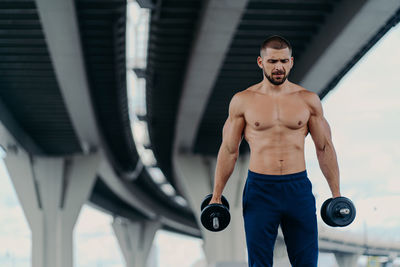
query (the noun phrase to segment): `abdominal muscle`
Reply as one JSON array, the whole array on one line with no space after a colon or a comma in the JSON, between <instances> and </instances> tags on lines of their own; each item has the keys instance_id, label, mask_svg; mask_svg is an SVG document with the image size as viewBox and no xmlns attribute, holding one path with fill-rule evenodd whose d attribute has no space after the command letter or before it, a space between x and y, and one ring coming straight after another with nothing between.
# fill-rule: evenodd
<instances>
[{"instance_id":1,"label":"abdominal muscle","mask_svg":"<svg viewBox=\"0 0 400 267\"><path fill-rule=\"evenodd\" d=\"M245 132L245 137L250 146L251 151L250 156L249 169L254 172L263 174L280 175L289 174L304 171L306 167L305 165L304 148L304 140L305 138L304 131L287 129L283 131L271 129L264 131L261 133L255 133L248 129Z\"/></svg>"}]
</instances>

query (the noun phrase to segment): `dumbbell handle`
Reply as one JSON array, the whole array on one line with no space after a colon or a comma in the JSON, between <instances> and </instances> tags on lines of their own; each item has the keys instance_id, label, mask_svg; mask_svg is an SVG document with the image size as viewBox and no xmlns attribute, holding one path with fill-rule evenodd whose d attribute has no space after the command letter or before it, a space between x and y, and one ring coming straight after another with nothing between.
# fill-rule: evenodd
<instances>
[{"instance_id":1,"label":"dumbbell handle","mask_svg":"<svg viewBox=\"0 0 400 267\"><path fill-rule=\"evenodd\" d=\"M346 215L350 214L350 209L348 208L343 208L339 210L340 215Z\"/></svg>"},{"instance_id":2,"label":"dumbbell handle","mask_svg":"<svg viewBox=\"0 0 400 267\"><path fill-rule=\"evenodd\" d=\"M219 227L219 221L218 217L214 217L213 220L213 227L214 229L218 229Z\"/></svg>"}]
</instances>

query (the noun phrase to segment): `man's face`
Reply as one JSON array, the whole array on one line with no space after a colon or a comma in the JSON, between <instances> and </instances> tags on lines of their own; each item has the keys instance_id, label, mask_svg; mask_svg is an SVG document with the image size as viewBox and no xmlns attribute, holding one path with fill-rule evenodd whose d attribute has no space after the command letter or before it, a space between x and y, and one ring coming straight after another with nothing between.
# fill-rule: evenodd
<instances>
[{"instance_id":1,"label":"man's face","mask_svg":"<svg viewBox=\"0 0 400 267\"><path fill-rule=\"evenodd\" d=\"M272 84L276 85L280 85L285 82L288 76L293 65L293 57L291 57L289 48L281 49L265 48L262 54L262 57L258 56L257 62L260 68L262 68L265 76Z\"/></svg>"}]
</instances>

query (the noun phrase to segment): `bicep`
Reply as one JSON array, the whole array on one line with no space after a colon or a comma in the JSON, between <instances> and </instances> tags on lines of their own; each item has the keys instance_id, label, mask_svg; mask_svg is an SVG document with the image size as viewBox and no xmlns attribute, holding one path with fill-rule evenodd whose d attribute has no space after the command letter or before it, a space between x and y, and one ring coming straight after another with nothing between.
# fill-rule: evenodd
<instances>
[{"instance_id":1,"label":"bicep","mask_svg":"<svg viewBox=\"0 0 400 267\"><path fill-rule=\"evenodd\" d=\"M331 130L329 125L327 121L324 117L323 115L311 115L308 125L310 133L315 144L316 149L321 150L323 150L328 142L331 142Z\"/></svg>"}]
</instances>

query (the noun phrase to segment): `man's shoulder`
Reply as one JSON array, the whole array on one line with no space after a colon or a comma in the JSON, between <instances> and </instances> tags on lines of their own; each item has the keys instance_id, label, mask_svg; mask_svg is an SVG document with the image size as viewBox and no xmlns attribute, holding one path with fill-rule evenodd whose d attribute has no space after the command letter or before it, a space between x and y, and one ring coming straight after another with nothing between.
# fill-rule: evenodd
<instances>
[{"instance_id":1,"label":"man's shoulder","mask_svg":"<svg viewBox=\"0 0 400 267\"><path fill-rule=\"evenodd\" d=\"M231 101L240 102L246 101L244 100L249 97L253 92L252 90L254 86L251 86L243 90L236 92L233 96Z\"/></svg>"},{"instance_id":2,"label":"man's shoulder","mask_svg":"<svg viewBox=\"0 0 400 267\"><path fill-rule=\"evenodd\" d=\"M321 103L321 101L318 94L316 94L316 93L306 89L304 87L298 86L299 88L298 95L302 98L305 103L309 108L312 114L320 113L322 108Z\"/></svg>"},{"instance_id":3,"label":"man's shoulder","mask_svg":"<svg viewBox=\"0 0 400 267\"><path fill-rule=\"evenodd\" d=\"M313 105L318 104L319 101L320 103L320 99L319 97L316 93L306 89L307 88L301 87L303 86L296 85L297 87L297 92L300 97L308 104Z\"/></svg>"},{"instance_id":4,"label":"man's shoulder","mask_svg":"<svg viewBox=\"0 0 400 267\"><path fill-rule=\"evenodd\" d=\"M260 87L260 84L258 83L253 85L252 85L248 87L247 88L237 92L233 97L240 99L242 100L240 101L244 101L244 99L249 98L247 97L253 96L255 91Z\"/></svg>"},{"instance_id":5,"label":"man's shoulder","mask_svg":"<svg viewBox=\"0 0 400 267\"><path fill-rule=\"evenodd\" d=\"M246 108L246 103L247 103L249 98L252 94L253 93L250 88L253 88L251 87L250 87L243 90L236 92L232 97L230 101L230 105L229 105L231 110L238 114L243 114Z\"/></svg>"}]
</instances>

